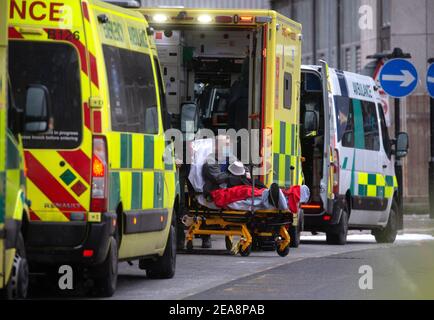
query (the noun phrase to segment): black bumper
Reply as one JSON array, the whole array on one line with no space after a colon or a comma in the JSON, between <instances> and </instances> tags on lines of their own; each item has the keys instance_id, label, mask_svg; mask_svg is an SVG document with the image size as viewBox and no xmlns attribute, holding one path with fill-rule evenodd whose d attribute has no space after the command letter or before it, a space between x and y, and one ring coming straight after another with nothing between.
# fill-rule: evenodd
<instances>
[{"instance_id":1,"label":"black bumper","mask_svg":"<svg viewBox=\"0 0 434 320\"><path fill-rule=\"evenodd\" d=\"M327 210L323 210L319 212L309 212L309 210L304 210L304 231L310 231L327 232L335 227L339 223L340 217L340 210L338 210L339 206L347 206L346 200L344 196L335 197L337 198L329 203ZM328 219L324 219L327 215Z\"/></svg>"},{"instance_id":2,"label":"black bumper","mask_svg":"<svg viewBox=\"0 0 434 320\"><path fill-rule=\"evenodd\" d=\"M31 266L68 264L79 265L94 265L102 263L107 255L110 238L114 233L113 219L116 219L116 215L106 213L102 215L102 221L99 223L77 222L55 223L57 222L35 222L29 223L26 235L26 249L27 257ZM85 257L83 254L84 250L93 250L93 255Z\"/></svg>"},{"instance_id":3,"label":"black bumper","mask_svg":"<svg viewBox=\"0 0 434 320\"><path fill-rule=\"evenodd\" d=\"M304 230L307 231L313 231L326 232L329 227L331 223L330 221L325 221L324 218L325 215L329 215L325 212L323 212L319 214L307 214L305 211L304 218Z\"/></svg>"}]
</instances>

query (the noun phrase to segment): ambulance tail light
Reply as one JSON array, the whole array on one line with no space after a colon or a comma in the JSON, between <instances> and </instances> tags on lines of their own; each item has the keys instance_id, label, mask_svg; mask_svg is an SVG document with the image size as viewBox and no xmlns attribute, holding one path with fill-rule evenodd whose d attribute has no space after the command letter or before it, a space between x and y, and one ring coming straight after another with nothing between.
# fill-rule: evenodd
<instances>
[{"instance_id":1,"label":"ambulance tail light","mask_svg":"<svg viewBox=\"0 0 434 320\"><path fill-rule=\"evenodd\" d=\"M232 23L233 21L233 17L231 16L216 16L215 18L215 22L218 23Z\"/></svg>"},{"instance_id":2,"label":"ambulance tail light","mask_svg":"<svg viewBox=\"0 0 434 320\"><path fill-rule=\"evenodd\" d=\"M339 159L339 152L336 148L333 153L333 163L331 164L333 177L333 193L335 194L339 194L339 178L340 174Z\"/></svg>"},{"instance_id":3,"label":"ambulance tail light","mask_svg":"<svg viewBox=\"0 0 434 320\"><path fill-rule=\"evenodd\" d=\"M107 146L105 138L98 136L94 136L93 139L92 169L92 176L91 203L90 208L91 212L105 212L107 209L107 193L108 185Z\"/></svg>"},{"instance_id":4,"label":"ambulance tail light","mask_svg":"<svg viewBox=\"0 0 434 320\"><path fill-rule=\"evenodd\" d=\"M239 19L239 23L253 23L254 19L253 16L240 16Z\"/></svg>"}]
</instances>

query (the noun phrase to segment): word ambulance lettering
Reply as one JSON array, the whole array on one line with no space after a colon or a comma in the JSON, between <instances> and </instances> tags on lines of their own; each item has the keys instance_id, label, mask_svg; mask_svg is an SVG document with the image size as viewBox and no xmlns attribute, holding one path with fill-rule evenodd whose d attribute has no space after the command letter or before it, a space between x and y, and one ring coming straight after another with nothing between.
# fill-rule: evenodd
<instances>
[{"instance_id":1,"label":"word ambulance lettering","mask_svg":"<svg viewBox=\"0 0 434 320\"><path fill-rule=\"evenodd\" d=\"M147 47L146 36L146 31L141 29L136 28L131 26L128 26L128 31L130 38L131 44L135 45L136 46L145 48Z\"/></svg>"},{"instance_id":2,"label":"word ambulance lettering","mask_svg":"<svg viewBox=\"0 0 434 320\"><path fill-rule=\"evenodd\" d=\"M102 24L104 32L104 37L109 40L115 40L113 41L123 42L124 40L123 29L121 23L114 21L108 21L103 24Z\"/></svg>"},{"instance_id":3,"label":"word ambulance lettering","mask_svg":"<svg viewBox=\"0 0 434 320\"><path fill-rule=\"evenodd\" d=\"M32 20L39 21L45 20L48 18L49 21L56 22L62 22L63 20L61 16L62 12L62 7L64 7L64 3L54 2L47 3L43 1L39 1L29 2L24 0L20 1L12 0L10 6L10 20L18 17L25 21L28 15Z\"/></svg>"},{"instance_id":4,"label":"word ambulance lettering","mask_svg":"<svg viewBox=\"0 0 434 320\"><path fill-rule=\"evenodd\" d=\"M353 90L355 95L371 98L373 97L372 91L371 90L371 86L368 84L362 84L357 82L353 82Z\"/></svg>"}]
</instances>

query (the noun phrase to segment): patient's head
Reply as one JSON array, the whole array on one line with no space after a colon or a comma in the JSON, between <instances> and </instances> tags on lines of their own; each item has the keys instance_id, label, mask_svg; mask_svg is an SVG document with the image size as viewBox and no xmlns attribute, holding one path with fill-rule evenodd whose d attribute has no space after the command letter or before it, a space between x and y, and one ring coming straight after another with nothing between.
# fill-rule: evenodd
<instances>
[{"instance_id":1,"label":"patient's head","mask_svg":"<svg viewBox=\"0 0 434 320\"><path fill-rule=\"evenodd\" d=\"M216 159L220 161L225 161L228 156L229 158L230 150L230 137L226 135L218 135L215 140L215 151Z\"/></svg>"}]
</instances>

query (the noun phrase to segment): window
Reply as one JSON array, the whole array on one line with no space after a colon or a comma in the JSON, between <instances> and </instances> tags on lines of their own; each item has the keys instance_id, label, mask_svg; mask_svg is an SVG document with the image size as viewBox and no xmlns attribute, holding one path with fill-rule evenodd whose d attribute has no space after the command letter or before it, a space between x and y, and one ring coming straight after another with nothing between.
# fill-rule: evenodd
<instances>
[{"instance_id":1,"label":"window","mask_svg":"<svg viewBox=\"0 0 434 320\"><path fill-rule=\"evenodd\" d=\"M285 72L284 77L284 108L289 109L291 109L292 99L292 75L289 73Z\"/></svg>"},{"instance_id":2,"label":"window","mask_svg":"<svg viewBox=\"0 0 434 320\"><path fill-rule=\"evenodd\" d=\"M163 129L166 130L170 128L171 126L170 115L167 109L167 107L166 96L163 88L164 84L162 78L162 76L159 62L157 57L155 55L154 58L154 64L156 68L156 73L158 81L159 93L160 103L163 122Z\"/></svg>"},{"instance_id":3,"label":"window","mask_svg":"<svg viewBox=\"0 0 434 320\"><path fill-rule=\"evenodd\" d=\"M361 101L362 114L363 118L363 123L364 141L365 149L369 150L380 151L380 142L378 122L376 107L376 103L365 101Z\"/></svg>"},{"instance_id":4,"label":"window","mask_svg":"<svg viewBox=\"0 0 434 320\"><path fill-rule=\"evenodd\" d=\"M338 141L342 141L342 146L351 148L354 147L354 118L353 107L351 101L348 97L336 96L335 95L336 115L337 131L338 137Z\"/></svg>"},{"instance_id":5,"label":"window","mask_svg":"<svg viewBox=\"0 0 434 320\"><path fill-rule=\"evenodd\" d=\"M44 134L22 136L24 148L35 149L75 149L81 144L82 136L82 106L80 80L80 68L77 52L71 45L62 43L52 43L25 41L10 41L9 65L12 93L17 107L23 108L25 104L27 87L31 84L37 84L44 85L49 91L51 102L51 108L50 130Z\"/></svg>"},{"instance_id":6,"label":"window","mask_svg":"<svg viewBox=\"0 0 434 320\"><path fill-rule=\"evenodd\" d=\"M362 63L361 52L361 48L360 46L356 46L355 52L356 58L356 73L361 73L362 69Z\"/></svg>"},{"instance_id":7,"label":"window","mask_svg":"<svg viewBox=\"0 0 434 320\"><path fill-rule=\"evenodd\" d=\"M158 113L155 81L152 68L151 59L149 55L137 52L106 45L104 45L103 49L107 72L107 76L109 85L111 112L112 130L116 131L136 133L154 134L158 133Z\"/></svg>"},{"instance_id":8,"label":"window","mask_svg":"<svg viewBox=\"0 0 434 320\"><path fill-rule=\"evenodd\" d=\"M337 132L338 141L342 141L342 146L347 147L354 147L360 149L379 151L380 149L380 141L376 104L372 102L358 100L340 96L335 96Z\"/></svg>"},{"instance_id":9,"label":"window","mask_svg":"<svg viewBox=\"0 0 434 320\"><path fill-rule=\"evenodd\" d=\"M391 153L392 155L391 149L391 145L388 130L385 119L384 111L382 106L379 106L380 123L381 125L382 140L384 148L385 151L389 159L391 158Z\"/></svg>"}]
</instances>

